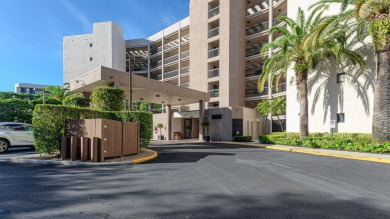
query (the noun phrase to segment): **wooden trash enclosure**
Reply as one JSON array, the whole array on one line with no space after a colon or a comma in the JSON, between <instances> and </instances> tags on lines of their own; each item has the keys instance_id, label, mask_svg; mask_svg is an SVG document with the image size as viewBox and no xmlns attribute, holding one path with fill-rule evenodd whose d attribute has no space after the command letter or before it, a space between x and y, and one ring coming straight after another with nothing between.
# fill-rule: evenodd
<instances>
[{"instance_id":1,"label":"wooden trash enclosure","mask_svg":"<svg viewBox=\"0 0 390 219\"><path fill-rule=\"evenodd\" d=\"M92 139L95 138L99 138L102 151L104 154L103 158L116 157L124 156L134 154L138 154L140 150L140 124L136 122L124 122L105 119L87 119L83 120L67 120L65 128L65 136L69 138L73 136L80 138L84 137L89 139L88 141L84 139L82 140L89 143L89 153L91 153ZM84 161L86 154L81 155ZM83 151L85 151L85 145L83 145ZM91 154L87 155L90 159ZM79 147L81 150L81 145Z\"/></svg>"}]
</instances>

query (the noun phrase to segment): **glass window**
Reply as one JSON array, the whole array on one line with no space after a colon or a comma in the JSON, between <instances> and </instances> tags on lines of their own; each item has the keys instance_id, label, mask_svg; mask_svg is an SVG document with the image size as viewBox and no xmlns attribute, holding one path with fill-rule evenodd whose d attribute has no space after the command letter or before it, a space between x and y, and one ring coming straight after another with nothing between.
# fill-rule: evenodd
<instances>
[{"instance_id":1,"label":"glass window","mask_svg":"<svg viewBox=\"0 0 390 219\"><path fill-rule=\"evenodd\" d=\"M34 130L33 126L27 125L25 125L24 128L26 131L33 131Z\"/></svg>"},{"instance_id":2,"label":"glass window","mask_svg":"<svg viewBox=\"0 0 390 219\"><path fill-rule=\"evenodd\" d=\"M337 122L340 123L344 123L345 121L345 114L343 113L338 113L337 116Z\"/></svg>"},{"instance_id":3,"label":"glass window","mask_svg":"<svg viewBox=\"0 0 390 219\"><path fill-rule=\"evenodd\" d=\"M91 43L88 45L91 47L93 47L93 44Z\"/></svg>"},{"instance_id":4,"label":"glass window","mask_svg":"<svg viewBox=\"0 0 390 219\"><path fill-rule=\"evenodd\" d=\"M26 88L22 87L19 89L21 89L21 93L26 93Z\"/></svg>"},{"instance_id":5,"label":"glass window","mask_svg":"<svg viewBox=\"0 0 390 219\"><path fill-rule=\"evenodd\" d=\"M90 57L90 61L94 60L92 59L94 58Z\"/></svg>"},{"instance_id":6,"label":"glass window","mask_svg":"<svg viewBox=\"0 0 390 219\"><path fill-rule=\"evenodd\" d=\"M6 124L6 128L7 130L18 131L24 131L26 130L24 126L20 124L8 124L7 126Z\"/></svg>"},{"instance_id":7,"label":"glass window","mask_svg":"<svg viewBox=\"0 0 390 219\"><path fill-rule=\"evenodd\" d=\"M339 73L341 74L337 74L337 83L341 83L345 82L345 75L347 74L343 73Z\"/></svg>"}]
</instances>

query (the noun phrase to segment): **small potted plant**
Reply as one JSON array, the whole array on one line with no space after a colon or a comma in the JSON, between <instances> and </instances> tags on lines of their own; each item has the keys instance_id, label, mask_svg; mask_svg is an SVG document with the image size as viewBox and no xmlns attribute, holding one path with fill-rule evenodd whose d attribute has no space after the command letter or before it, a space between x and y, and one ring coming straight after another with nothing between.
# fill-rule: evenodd
<instances>
[{"instance_id":1,"label":"small potted plant","mask_svg":"<svg viewBox=\"0 0 390 219\"><path fill-rule=\"evenodd\" d=\"M206 142L210 142L210 136L208 135L208 131L209 121L206 119L204 119L201 124L204 129L205 127L205 135L203 136L203 140Z\"/></svg>"},{"instance_id":2,"label":"small potted plant","mask_svg":"<svg viewBox=\"0 0 390 219\"><path fill-rule=\"evenodd\" d=\"M164 140L164 136L162 135L161 130L164 126L162 123L158 123L156 127L159 129L160 133L158 136L158 140Z\"/></svg>"}]
</instances>

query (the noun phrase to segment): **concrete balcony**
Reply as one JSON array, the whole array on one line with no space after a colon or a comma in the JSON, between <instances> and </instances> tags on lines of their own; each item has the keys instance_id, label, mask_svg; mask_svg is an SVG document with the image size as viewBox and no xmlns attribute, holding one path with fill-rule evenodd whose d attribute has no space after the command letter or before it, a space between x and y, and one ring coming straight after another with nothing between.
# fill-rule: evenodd
<instances>
[{"instance_id":1,"label":"concrete balcony","mask_svg":"<svg viewBox=\"0 0 390 219\"><path fill-rule=\"evenodd\" d=\"M219 15L220 11L219 10L219 6L218 6L214 8L210 10L209 9L208 17L209 19L215 16Z\"/></svg>"},{"instance_id":2,"label":"concrete balcony","mask_svg":"<svg viewBox=\"0 0 390 219\"><path fill-rule=\"evenodd\" d=\"M209 70L208 74L208 78L218 77L219 75L219 69L220 68L216 69Z\"/></svg>"},{"instance_id":3,"label":"concrete balcony","mask_svg":"<svg viewBox=\"0 0 390 219\"><path fill-rule=\"evenodd\" d=\"M216 28L209 30L208 34L208 38L211 38L219 35L219 27L216 27Z\"/></svg>"},{"instance_id":4,"label":"concrete balcony","mask_svg":"<svg viewBox=\"0 0 390 219\"><path fill-rule=\"evenodd\" d=\"M214 49L210 50L209 50L208 54L208 58L212 58L218 56L219 56L219 48Z\"/></svg>"},{"instance_id":5,"label":"concrete balcony","mask_svg":"<svg viewBox=\"0 0 390 219\"><path fill-rule=\"evenodd\" d=\"M190 55L190 51L189 50L184 52L183 51L180 55L180 58L183 59L185 59L189 57Z\"/></svg>"},{"instance_id":6,"label":"concrete balcony","mask_svg":"<svg viewBox=\"0 0 390 219\"><path fill-rule=\"evenodd\" d=\"M219 97L219 89L212 89L214 90L209 90L210 98L217 97Z\"/></svg>"}]
</instances>

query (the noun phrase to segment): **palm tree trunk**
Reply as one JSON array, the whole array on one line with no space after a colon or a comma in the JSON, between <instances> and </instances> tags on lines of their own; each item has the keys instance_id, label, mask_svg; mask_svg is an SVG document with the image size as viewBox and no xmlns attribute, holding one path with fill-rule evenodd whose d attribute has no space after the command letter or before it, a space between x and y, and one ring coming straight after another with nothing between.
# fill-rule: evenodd
<instances>
[{"instance_id":1,"label":"palm tree trunk","mask_svg":"<svg viewBox=\"0 0 390 219\"><path fill-rule=\"evenodd\" d=\"M372 137L377 139L390 140L390 49L388 46L385 50L381 51L376 51L375 56L376 61L377 65L377 75L375 84L374 101L373 121L372 126Z\"/></svg>"},{"instance_id":2,"label":"palm tree trunk","mask_svg":"<svg viewBox=\"0 0 390 219\"><path fill-rule=\"evenodd\" d=\"M307 137L308 135L308 121L309 123L308 114L308 95L307 88L308 70L304 70L300 72L296 72L296 81L297 87L299 94L300 115L300 138L302 141L302 137Z\"/></svg>"},{"instance_id":3,"label":"palm tree trunk","mask_svg":"<svg viewBox=\"0 0 390 219\"><path fill-rule=\"evenodd\" d=\"M278 122L281 128L282 132L284 132L284 129L280 119L278 115L276 115L277 117Z\"/></svg>"}]
</instances>

